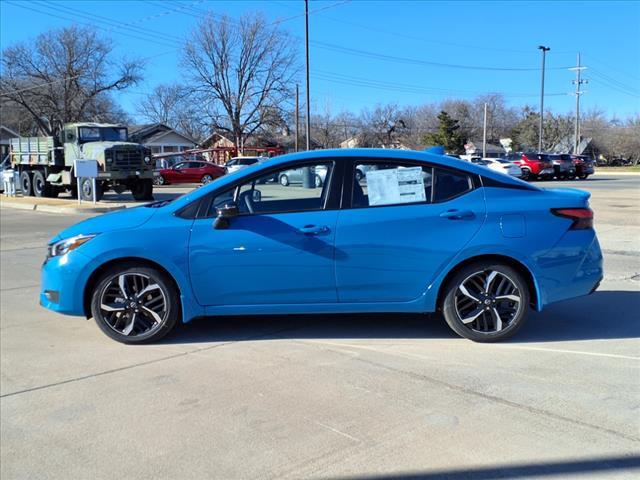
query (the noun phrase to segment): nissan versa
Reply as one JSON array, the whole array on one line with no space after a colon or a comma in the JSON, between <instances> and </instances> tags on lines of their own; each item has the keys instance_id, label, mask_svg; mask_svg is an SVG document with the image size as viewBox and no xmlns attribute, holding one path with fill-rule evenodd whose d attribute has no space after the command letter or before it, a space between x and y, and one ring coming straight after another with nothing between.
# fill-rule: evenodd
<instances>
[{"instance_id":1,"label":"nissan versa","mask_svg":"<svg viewBox=\"0 0 640 480\"><path fill-rule=\"evenodd\" d=\"M594 292L603 276L602 259L588 202L589 193L571 189L543 189L465 161L427 152L353 149L316 151L278 157L225 176L172 201L159 202L91 218L65 230L50 241L47 259L42 268L41 304L64 314L92 317L108 336L123 343L142 343L161 339L179 323L203 316L309 313L391 312L441 312L451 328L462 337L481 342L496 341L512 336L523 324L529 307L539 311L550 303ZM319 188L311 182L286 186L272 180L284 172L308 167L309 173L326 168L325 180ZM356 176L356 167L367 174Z\"/></svg>"}]
</instances>

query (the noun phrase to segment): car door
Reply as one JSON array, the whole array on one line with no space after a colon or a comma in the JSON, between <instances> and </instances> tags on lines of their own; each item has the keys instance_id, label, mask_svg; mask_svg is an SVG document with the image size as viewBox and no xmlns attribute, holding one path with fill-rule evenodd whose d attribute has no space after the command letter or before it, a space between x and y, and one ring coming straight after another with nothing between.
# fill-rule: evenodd
<instances>
[{"instance_id":1,"label":"car door","mask_svg":"<svg viewBox=\"0 0 640 480\"><path fill-rule=\"evenodd\" d=\"M253 305L335 303L337 299L334 270L334 241L338 212L336 194L340 191L328 183L321 188L284 187L277 183L267 183L268 179L291 167L270 170L239 183L223 192L214 192L202 217L194 220L189 249L189 268L193 290L199 303L203 305ZM233 202L238 206L239 215L228 222L228 228L218 229L213 227L217 208ZM326 163L329 171L333 171L333 163Z\"/></svg>"},{"instance_id":2,"label":"car door","mask_svg":"<svg viewBox=\"0 0 640 480\"><path fill-rule=\"evenodd\" d=\"M168 180L172 183L188 183L187 172L188 166L188 162L179 162L170 170L169 175L169 179Z\"/></svg>"},{"instance_id":3,"label":"car door","mask_svg":"<svg viewBox=\"0 0 640 480\"><path fill-rule=\"evenodd\" d=\"M424 293L443 267L470 241L480 228L485 216L485 202L481 191L475 188L472 177L463 172L394 161L385 163L361 160L358 165L362 164L366 173L360 182L356 181L353 164L345 177L345 192L351 192L351 200L339 214L336 236L336 278L339 301L347 303L404 302L416 299Z\"/></svg>"}]
</instances>

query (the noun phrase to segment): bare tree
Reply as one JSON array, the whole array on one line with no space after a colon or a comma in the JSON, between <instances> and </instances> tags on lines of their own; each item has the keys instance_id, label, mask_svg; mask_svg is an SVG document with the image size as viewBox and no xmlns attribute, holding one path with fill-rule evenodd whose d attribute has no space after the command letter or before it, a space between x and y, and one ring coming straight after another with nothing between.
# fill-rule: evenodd
<instances>
[{"instance_id":1,"label":"bare tree","mask_svg":"<svg viewBox=\"0 0 640 480\"><path fill-rule=\"evenodd\" d=\"M397 147L406 131L406 125L397 104L388 104L386 105L377 105L373 110L365 109L361 112L362 134L362 146L381 147L392 148Z\"/></svg>"},{"instance_id":2,"label":"bare tree","mask_svg":"<svg viewBox=\"0 0 640 480\"><path fill-rule=\"evenodd\" d=\"M188 88L177 84L163 84L156 87L151 94L141 100L137 107L138 113L148 121L155 123L162 123L198 141L203 140L210 131L210 125L205 116L203 116L196 98Z\"/></svg>"},{"instance_id":3,"label":"bare tree","mask_svg":"<svg viewBox=\"0 0 640 480\"><path fill-rule=\"evenodd\" d=\"M218 19L208 16L201 21L186 44L183 63L190 72L190 86L201 98L203 107L211 118L212 127L216 130L229 132L238 147L242 148L245 138L255 132L264 124L268 117L273 118L273 110L284 111L291 102L294 78L298 73L294 43L285 32L269 25L261 15L246 15L236 24L226 16Z\"/></svg>"},{"instance_id":4,"label":"bare tree","mask_svg":"<svg viewBox=\"0 0 640 480\"><path fill-rule=\"evenodd\" d=\"M110 41L100 38L93 30L73 26L57 30L52 30L40 35L33 42L14 45L3 50L2 71L0 78L0 96L6 101L15 103L31 116L41 132L50 135L59 129L63 123L86 120L100 121L113 113L114 102L109 96L109 92L125 89L139 81L141 68L140 62L112 60L112 45Z\"/></svg>"}]
</instances>

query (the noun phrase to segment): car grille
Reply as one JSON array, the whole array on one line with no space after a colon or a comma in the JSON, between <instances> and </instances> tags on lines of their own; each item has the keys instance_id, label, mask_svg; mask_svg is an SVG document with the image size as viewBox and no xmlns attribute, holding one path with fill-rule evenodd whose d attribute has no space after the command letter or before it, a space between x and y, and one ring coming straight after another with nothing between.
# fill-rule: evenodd
<instances>
[{"instance_id":1,"label":"car grille","mask_svg":"<svg viewBox=\"0 0 640 480\"><path fill-rule=\"evenodd\" d=\"M143 161L142 152L137 149L129 149L125 150L116 150L112 152L113 160L113 166L118 169L125 170L134 170L142 168Z\"/></svg>"}]
</instances>

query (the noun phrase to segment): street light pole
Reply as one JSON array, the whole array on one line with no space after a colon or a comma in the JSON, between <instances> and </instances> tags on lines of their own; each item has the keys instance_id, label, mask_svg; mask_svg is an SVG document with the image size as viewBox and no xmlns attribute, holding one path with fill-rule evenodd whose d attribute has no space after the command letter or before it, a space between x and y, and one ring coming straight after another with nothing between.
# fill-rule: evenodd
<instances>
[{"instance_id":1,"label":"street light pole","mask_svg":"<svg viewBox=\"0 0 640 480\"><path fill-rule=\"evenodd\" d=\"M309 63L309 32L308 9L308 0L305 0L305 40L306 62L306 150L310 151L310 96ZM302 173L302 183L303 188L313 188L311 168L309 167L304 167Z\"/></svg>"},{"instance_id":2,"label":"street light pole","mask_svg":"<svg viewBox=\"0 0 640 480\"><path fill-rule=\"evenodd\" d=\"M541 45L537 48L542 51L542 63L541 86L540 111L539 130L539 140L538 151L541 152L543 143L543 128L544 106L544 94L545 72L545 62L546 52L550 50L550 48Z\"/></svg>"}]
</instances>

